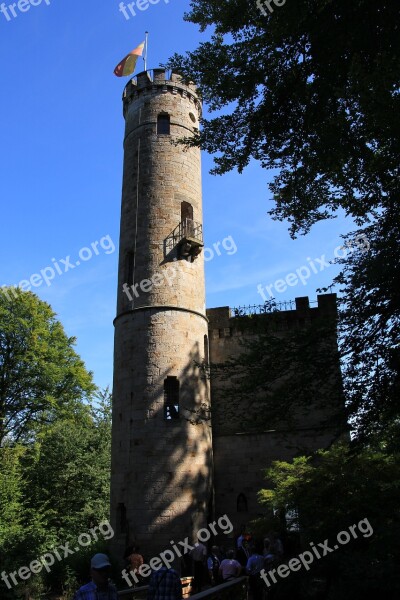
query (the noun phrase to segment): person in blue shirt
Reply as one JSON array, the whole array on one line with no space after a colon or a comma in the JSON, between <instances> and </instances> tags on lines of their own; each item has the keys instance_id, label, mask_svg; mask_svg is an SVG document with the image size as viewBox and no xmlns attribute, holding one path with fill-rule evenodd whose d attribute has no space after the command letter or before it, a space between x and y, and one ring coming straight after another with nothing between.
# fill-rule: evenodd
<instances>
[{"instance_id":1,"label":"person in blue shirt","mask_svg":"<svg viewBox=\"0 0 400 600\"><path fill-rule=\"evenodd\" d=\"M164 566L158 570L153 572L149 584L147 600L182 600L182 584L178 573L173 569Z\"/></svg>"},{"instance_id":2,"label":"person in blue shirt","mask_svg":"<svg viewBox=\"0 0 400 600\"><path fill-rule=\"evenodd\" d=\"M246 567L246 571L249 576L249 583L250 589L252 593L253 600L262 600L263 596L263 582L260 576L260 572L264 567L264 558L255 546L250 547L250 556L247 562Z\"/></svg>"},{"instance_id":3,"label":"person in blue shirt","mask_svg":"<svg viewBox=\"0 0 400 600\"><path fill-rule=\"evenodd\" d=\"M103 554L95 554L91 560L91 582L81 587L74 595L74 600L117 600L117 591L114 585L109 582L109 579L111 564L107 555Z\"/></svg>"},{"instance_id":4,"label":"person in blue shirt","mask_svg":"<svg viewBox=\"0 0 400 600\"><path fill-rule=\"evenodd\" d=\"M219 582L219 578L220 560L218 556L219 550L218 546L213 546L211 550L211 554L209 556L207 560L207 567L211 584L216 586Z\"/></svg>"}]
</instances>

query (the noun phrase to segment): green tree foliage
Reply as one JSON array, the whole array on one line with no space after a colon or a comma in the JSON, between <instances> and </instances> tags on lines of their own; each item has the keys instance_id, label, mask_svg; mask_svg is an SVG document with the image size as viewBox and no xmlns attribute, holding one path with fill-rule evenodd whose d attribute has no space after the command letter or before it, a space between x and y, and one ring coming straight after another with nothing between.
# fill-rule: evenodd
<instances>
[{"instance_id":1,"label":"green tree foliage","mask_svg":"<svg viewBox=\"0 0 400 600\"><path fill-rule=\"evenodd\" d=\"M335 280L341 287L341 295L343 299L340 323L340 331L345 389L349 413L358 441L365 443L374 440L380 441L385 440L385 446L388 451L400 449L400 422L399 418L400 376L400 265L399 256L400 220L397 209L380 215L375 222L364 228L364 235L368 242L368 252L360 250L341 262L343 267L342 273Z\"/></svg>"},{"instance_id":2,"label":"green tree foliage","mask_svg":"<svg viewBox=\"0 0 400 600\"><path fill-rule=\"evenodd\" d=\"M276 203L273 215L292 222L292 232L308 230L313 223L331 215L340 207L355 218L363 220L375 209L390 206L397 201L399 190L400 148L399 95L400 47L398 32L400 9L398 0L360 0L356 2L321 0L302 0L277 7L272 3L272 13L260 3L243 0L191 0L192 11L185 17L205 30L209 25L215 29L213 38L185 56L174 55L169 65L195 81L211 110L227 109L226 113L204 121L197 143L216 156L215 173L224 173L234 168L242 171L252 158L259 160L265 169L279 169L271 187Z\"/></svg>"},{"instance_id":3,"label":"green tree foliage","mask_svg":"<svg viewBox=\"0 0 400 600\"><path fill-rule=\"evenodd\" d=\"M311 589L313 580L319 579L325 582L325 593L321 597L333 600L363 600L377 597L391 599L398 598L400 593L399 558L400 514L398 502L400 487L400 464L398 456L390 456L367 449L355 455L343 443L326 451L320 451L313 457L297 457L290 463L276 461L266 473L269 486L259 493L260 501L268 508L278 510L284 514L295 510L298 515L302 550L310 550L310 542L316 544L329 540L329 546L333 548L340 531L349 531L349 526L356 525L357 536L320 559L313 562L309 574L304 568L279 585L284 598L288 587L304 591L302 597L307 598L307 590ZM370 536L368 522L374 532ZM368 523L357 525L366 519ZM299 554L297 550L291 555Z\"/></svg>"},{"instance_id":4,"label":"green tree foliage","mask_svg":"<svg viewBox=\"0 0 400 600\"><path fill-rule=\"evenodd\" d=\"M27 485L26 499L32 509L45 513L47 531L52 533L55 539L68 539L97 524L107 516L109 511L109 480L111 453L111 409L109 396L104 394L98 407L82 407L81 415L76 419L61 419L42 429L35 444L31 446L25 458L25 465Z\"/></svg>"},{"instance_id":5,"label":"green tree foliage","mask_svg":"<svg viewBox=\"0 0 400 600\"><path fill-rule=\"evenodd\" d=\"M400 5L396 0L360 0L356 2L323 0L287 1L282 5L244 0L192 0L187 20L199 25L201 30L213 27L213 38L185 56L174 55L167 65L198 83L201 94L216 117L203 120L203 130L193 139L184 142L200 145L215 156L214 173L223 174L236 167L240 173L253 158L265 169L274 171L270 189L275 203L270 213L276 220L289 220L291 236L307 232L317 221L333 217L340 210L353 219L367 237L372 250L369 254L353 253L343 264L343 270L338 279L343 292L342 343L348 404L358 438L364 441L390 427L395 438L399 414L397 398L400 373L399 348L400 335L398 283L400 229L398 212L400 155L400 39L398 32Z\"/></svg>"},{"instance_id":6,"label":"green tree foliage","mask_svg":"<svg viewBox=\"0 0 400 600\"><path fill-rule=\"evenodd\" d=\"M24 451L24 448L12 448L6 447L1 450L0 475L0 547L4 548L21 533L22 526L21 525L23 513L22 510L22 475L20 469L20 458Z\"/></svg>"},{"instance_id":7,"label":"green tree foliage","mask_svg":"<svg viewBox=\"0 0 400 600\"><path fill-rule=\"evenodd\" d=\"M32 435L33 427L38 424L51 421L78 408L81 401L90 397L95 389L91 374L86 370L83 362L72 348L76 339L67 337L61 324L49 305L30 292L15 291L10 288L3 288L0 297L0 445L8 437L14 442L25 439Z\"/></svg>"},{"instance_id":8,"label":"green tree foliage","mask_svg":"<svg viewBox=\"0 0 400 600\"><path fill-rule=\"evenodd\" d=\"M0 561L6 573L12 572L62 545L69 542L71 548L80 547L77 552L60 561L56 560L49 573L45 570L10 590L0 582L1 597L10 598L22 597L27 593L39 595L43 590L60 592L64 589L73 589L88 576L89 555L105 549L107 542L98 532L96 541L90 530L109 518L109 479L111 456L111 398L107 391L101 394L94 406L82 405L79 414L58 419L50 424L42 425L37 432L35 439L27 444L1 448L0 483L1 514L0 519ZM78 537L87 532L94 542L86 546L78 546Z\"/></svg>"},{"instance_id":9,"label":"green tree foliage","mask_svg":"<svg viewBox=\"0 0 400 600\"><path fill-rule=\"evenodd\" d=\"M45 570L31 576L9 589L5 581L0 581L0 595L2 599L27 598L41 598L45 592L64 590L75 586L87 575L89 554L104 548L106 543L99 533L87 547L79 545L78 538L80 534L88 533L108 517L111 432L111 399L108 391L95 395L96 388L82 361L73 348L75 338L68 338L50 306L32 294L3 287L0 299L0 550L1 573L15 572L67 542L80 550L60 561L56 560L49 573Z\"/></svg>"},{"instance_id":10,"label":"green tree foliage","mask_svg":"<svg viewBox=\"0 0 400 600\"><path fill-rule=\"evenodd\" d=\"M44 515L31 509L25 500L27 488L23 465L27 451L26 447L18 444L13 446L4 446L0 448L0 556L1 572L8 573L28 564L40 555L41 547L41 541L46 537ZM9 590L4 581L0 581L0 597L8 600L25 597L25 587L22 581L19 588ZM43 582L39 576L32 588L37 594L43 591Z\"/></svg>"}]
</instances>

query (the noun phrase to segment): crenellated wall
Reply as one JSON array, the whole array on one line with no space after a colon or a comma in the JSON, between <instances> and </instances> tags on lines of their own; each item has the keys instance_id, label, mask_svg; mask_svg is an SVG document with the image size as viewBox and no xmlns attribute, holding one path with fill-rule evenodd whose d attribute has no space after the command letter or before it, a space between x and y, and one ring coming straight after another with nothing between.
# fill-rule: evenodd
<instances>
[{"instance_id":1,"label":"crenellated wall","mask_svg":"<svg viewBox=\"0 0 400 600\"><path fill-rule=\"evenodd\" d=\"M285 310L253 316L234 316L228 306L208 309L210 345L210 363L225 364L230 357L236 358L244 352L243 341L255 341L262 331L264 336L270 334L281 340L283 347L293 332L312 330L314 334L311 359L318 359L323 368L314 370L315 381L308 381L310 392L310 405L291 409L292 423L290 427L285 423L268 423L268 415L263 414L262 418L257 420L263 408L263 393L258 394L256 389L246 397L236 398L232 381L222 381L219 371L211 370L215 505L217 513L225 509L236 528L263 513L257 501L257 492L265 485L264 472L273 460L289 460L298 454L328 447L340 432L347 435L341 377L337 352L337 307L335 294L318 295L318 305L311 307L307 297L296 298L294 310ZM319 337L317 328L322 324L324 333ZM245 505L243 498L247 504L247 512L242 510Z\"/></svg>"}]
</instances>

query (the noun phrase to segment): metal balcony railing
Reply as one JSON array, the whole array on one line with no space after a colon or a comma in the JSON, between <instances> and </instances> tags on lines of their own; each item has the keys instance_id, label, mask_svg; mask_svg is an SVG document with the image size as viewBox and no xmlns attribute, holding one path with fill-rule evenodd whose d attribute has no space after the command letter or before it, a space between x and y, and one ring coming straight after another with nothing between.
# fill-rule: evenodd
<instances>
[{"instance_id":1,"label":"metal balcony railing","mask_svg":"<svg viewBox=\"0 0 400 600\"><path fill-rule=\"evenodd\" d=\"M177 244L186 239L192 241L198 242L203 246L203 231L202 224L198 223L191 219L187 218L179 223L179 225L175 228L171 234L175 244Z\"/></svg>"},{"instance_id":2,"label":"metal balcony railing","mask_svg":"<svg viewBox=\"0 0 400 600\"><path fill-rule=\"evenodd\" d=\"M203 246L203 229L202 224L197 222L192 219L186 218L180 222L165 240L165 249L167 254L179 245L181 254L184 256L196 256L200 253Z\"/></svg>"}]
</instances>

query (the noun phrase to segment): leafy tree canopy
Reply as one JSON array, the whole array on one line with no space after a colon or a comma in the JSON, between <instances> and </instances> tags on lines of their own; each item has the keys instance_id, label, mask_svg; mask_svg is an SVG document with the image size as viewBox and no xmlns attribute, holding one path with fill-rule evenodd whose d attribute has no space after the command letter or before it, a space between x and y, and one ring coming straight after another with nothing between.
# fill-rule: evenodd
<instances>
[{"instance_id":1,"label":"leafy tree canopy","mask_svg":"<svg viewBox=\"0 0 400 600\"><path fill-rule=\"evenodd\" d=\"M376 443L389 451L400 450L400 414L399 407L400 385L400 265L399 256L400 220L397 208L387 210L363 230L368 243L368 251L356 250L350 257L341 260L343 270L335 280L341 288L342 306L339 323L345 391L349 413L352 418L352 424L357 440L364 443Z\"/></svg>"},{"instance_id":2,"label":"leafy tree canopy","mask_svg":"<svg viewBox=\"0 0 400 600\"><path fill-rule=\"evenodd\" d=\"M3 287L0 294L0 445L7 437L14 442L25 439L32 434L32 429L40 423L53 421L56 415L59 417L81 409L81 401L91 397L95 389L91 374L86 369L83 362L73 349L75 339L66 335L62 326L50 306L31 293Z\"/></svg>"},{"instance_id":3,"label":"leafy tree canopy","mask_svg":"<svg viewBox=\"0 0 400 600\"><path fill-rule=\"evenodd\" d=\"M276 462L266 471L268 487L259 493L260 501L268 508L277 510L284 514L297 514L302 548L298 548L290 554L296 555L298 550L310 550L311 541L319 549L318 543L327 540L329 547L333 549L340 532L350 532L350 527L355 525L356 537L350 534L350 539L345 543L337 544L338 548L312 563L310 573L304 570L290 576L296 589L305 583L304 588L310 588L311 579L321 579L326 585L324 598L328 596L332 600L361 600L374 597L397 598L400 592L400 580L397 567L399 556L400 514L398 504L400 481L400 464L398 455L390 456L367 449L354 455L346 444L340 444L327 451L320 451L313 457L299 457L290 462ZM346 541L345 533L340 539ZM299 597L292 594L284 597Z\"/></svg>"},{"instance_id":4,"label":"leafy tree canopy","mask_svg":"<svg viewBox=\"0 0 400 600\"><path fill-rule=\"evenodd\" d=\"M28 485L27 498L31 507L38 511L43 510L46 514L46 522L48 531L52 530L58 539L63 538L67 539L85 529L97 524L108 515L110 460L111 462L111 395L106 391L100 397L100 404L96 407L89 406L86 415L80 415L79 419L67 418L60 419L42 429L26 455L24 464Z\"/></svg>"},{"instance_id":5,"label":"leafy tree canopy","mask_svg":"<svg viewBox=\"0 0 400 600\"><path fill-rule=\"evenodd\" d=\"M21 597L39 598L45 588L59 593L64 590L76 590L79 585L87 580L90 556L99 551L105 551L112 530L106 527L94 535L91 530L109 518L109 480L111 457L111 395L106 391L101 393L95 406L88 406L77 415L66 415L38 427L34 442L0 447L0 561L5 573L12 572L56 548L69 542L71 548L78 548L74 554L55 562L48 574L45 569L9 590L4 582L0 582L0 597L8 600ZM83 545L78 544L80 534L87 534L90 540Z\"/></svg>"},{"instance_id":6,"label":"leafy tree canopy","mask_svg":"<svg viewBox=\"0 0 400 600\"><path fill-rule=\"evenodd\" d=\"M398 118L400 106L400 43L399 28L400 6L397 0L356 0L301 0L278 6L271 4L272 11L262 2L243 0L191 0L192 11L185 18L204 29L214 26L213 38L185 56L174 55L168 65L196 82L211 110L223 110L217 117L203 121L203 129L195 142L211 153L216 154L214 172L222 174L236 167L240 173L253 157L265 168L279 170L270 186L276 205L271 212L277 219L290 221L292 234L307 232L313 223L332 216L339 207L362 224L375 210L394 205L399 195L400 122Z\"/></svg>"}]
</instances>

